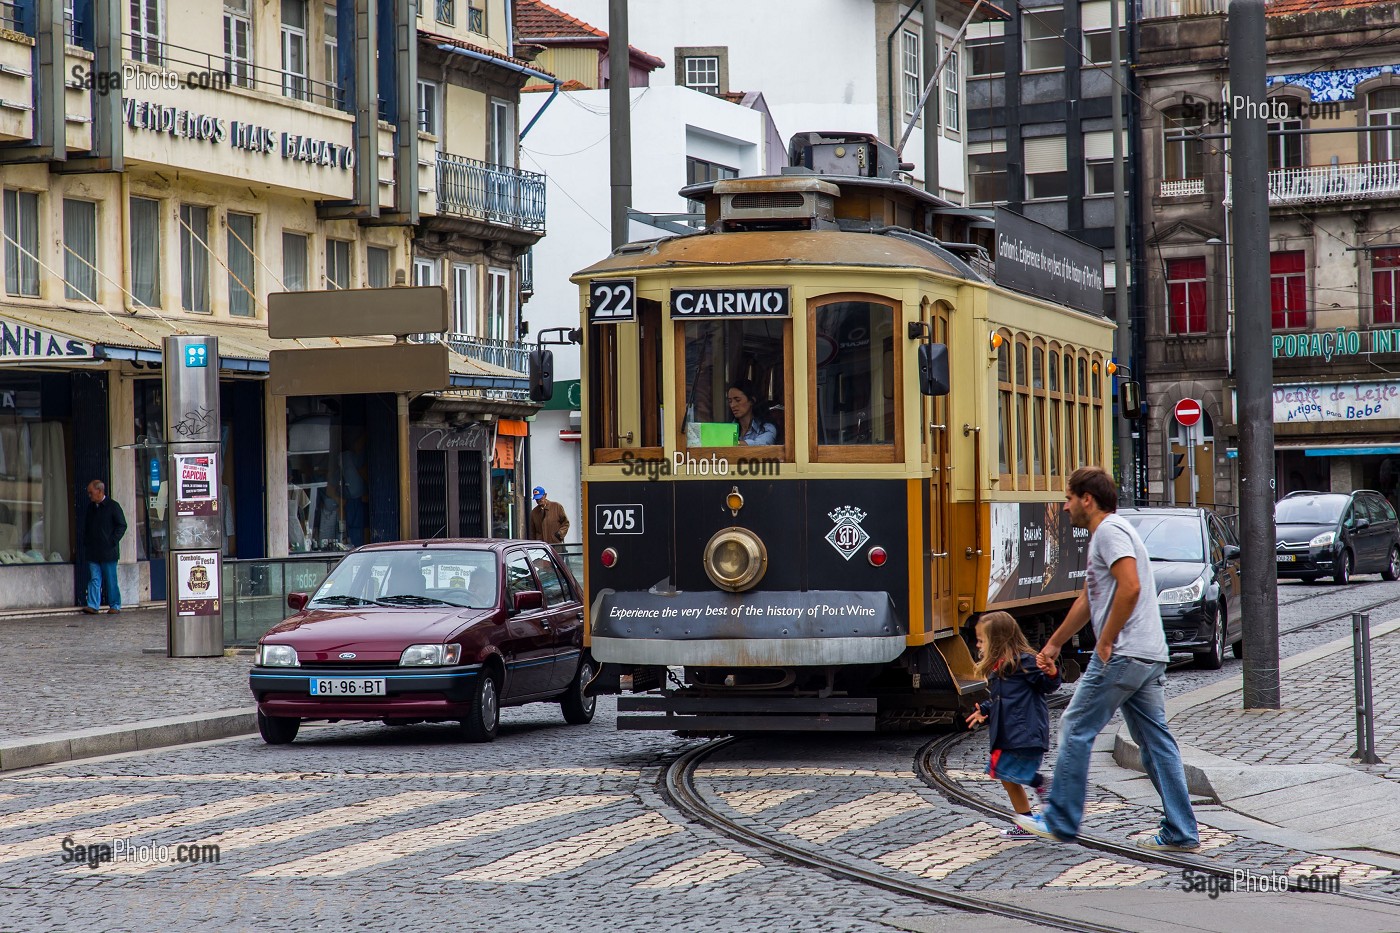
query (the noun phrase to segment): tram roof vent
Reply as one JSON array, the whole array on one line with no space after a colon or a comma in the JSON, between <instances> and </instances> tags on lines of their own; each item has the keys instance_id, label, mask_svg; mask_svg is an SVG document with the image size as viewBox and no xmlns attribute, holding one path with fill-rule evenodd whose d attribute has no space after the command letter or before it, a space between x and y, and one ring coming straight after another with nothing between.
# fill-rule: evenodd
<instances>
[{"instance_id":1,"label":"tram roof vent","mask_svg":"<svg viewBox=\"0 0 1400 933\"><path fill-rule=\"evenodd\" d=\"M725 179L715 183L713 193L720 198L720 218L722 230L812 229L834 225L834 201L841 191L835 184L811 177L771 177L744 179Z\"/></svg>"}]
</instances>

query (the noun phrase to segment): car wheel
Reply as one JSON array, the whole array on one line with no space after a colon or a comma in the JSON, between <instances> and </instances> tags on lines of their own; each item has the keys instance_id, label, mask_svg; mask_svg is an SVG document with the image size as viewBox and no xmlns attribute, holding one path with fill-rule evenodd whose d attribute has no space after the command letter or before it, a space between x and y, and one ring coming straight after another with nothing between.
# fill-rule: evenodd
<instances>
[{"instance_id":1,"label":"car wheel","mask_svg":"<svg viewBox=\"0 0 1400 933\"><path fill-rule=\"evenodd\" d=\"M1337 568L1333 578L1335 583L1339 585L1345 585L1349 583L1353 565L1351 554L1349 550L1343 549L1338 558Z\"/></svg>"},{"instance_id":2,"label":"car wheel","mask_svg":"<svg viewBox=\"0 0 1400 933\"><path fill-rule=\"evenodd\" d=\"M500 711L498 678L496 674L489 670L483 670L478 682L471 708L466 718L461 721L461 731L468 741L481 743L493 741L498 733Z\"/></svg>"},{"instance_id":3,"label":"car wheel","mask_svg":"<svg viewBox=\"0 0 1400 933\"><path fill-rule=\"evenodd\" d=\"M259 732L266 744L273 745L291 744L299 732L300 719L293 717L282 717L268 716L258 710L257 719Z\"/></svg>"},{"instance_id":4,"label":"car wheel","mask_svg":"<svg viewBox=\"0 0 1400 933\"><path fill-rule=\"evenodd\" d=\"M1227 633L1226 619L1222 609L1217 614L1212 643L1210 648L1206 653L1196 654L1196 667L1207 670L1219 670L1222 666L1226 649Z\"/></svg>"},{"instance_id":5,"label":"car wheel","mask_svg":"<svg viewBox=\"0 0 1400 933\"><path fill-rule=\"evenodd\" d=\"M576 672L567 690L560 700L561 708L566 722L575 725L582 725L591 722L596 710L596 697L585 696L583 691L585 686L592 680L594 672L591 659L583 657Z\"/></svg>"},{"instance_id":6,"label":"car wheel","mask_svg":"<svg viewBox=\"0 0 1400 933\"><path fill-rule=\"evenodd\" d=\"M1400 579L1400 547L1392 546L1386 567L1382 571L1382 576L1384 580L1393 581Z\"/></svg>"}]
</instances>

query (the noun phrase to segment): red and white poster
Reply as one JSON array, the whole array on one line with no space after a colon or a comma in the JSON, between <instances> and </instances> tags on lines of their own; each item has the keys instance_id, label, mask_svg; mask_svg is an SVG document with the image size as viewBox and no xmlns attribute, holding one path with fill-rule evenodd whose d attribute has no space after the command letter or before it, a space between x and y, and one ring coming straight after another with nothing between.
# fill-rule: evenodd
<instances>
[{"instance_id":1,"label":"red and white poster","mask_svg":"<svg viewBox=\"0 0 1400 933\"><path fill-rule=\"evenodd\" d=\"M217 454L213 453L175 454L175 460L176 514L183 516L204 516L215 515L219 513Z\"/></svg>"}]
</instances>

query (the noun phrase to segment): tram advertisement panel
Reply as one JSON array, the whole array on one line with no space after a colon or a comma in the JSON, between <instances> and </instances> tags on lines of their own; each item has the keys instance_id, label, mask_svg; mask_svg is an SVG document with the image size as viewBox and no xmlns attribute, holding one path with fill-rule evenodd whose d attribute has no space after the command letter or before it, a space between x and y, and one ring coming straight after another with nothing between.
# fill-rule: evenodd
<instances>
[{"instance_id":1,"label":"tram advertisement panel","mask_svg":"<svg viewBox=\"0 0 1400 933\"><path fill-rule=\"evenodd\" d=\"M1059 502L1044 503L991 503L991 566L988 585L988 605L1055 595L1069 595L1082 588L1088 541L1087 530L1074 528Z\"/></svg>"}]
</instances>

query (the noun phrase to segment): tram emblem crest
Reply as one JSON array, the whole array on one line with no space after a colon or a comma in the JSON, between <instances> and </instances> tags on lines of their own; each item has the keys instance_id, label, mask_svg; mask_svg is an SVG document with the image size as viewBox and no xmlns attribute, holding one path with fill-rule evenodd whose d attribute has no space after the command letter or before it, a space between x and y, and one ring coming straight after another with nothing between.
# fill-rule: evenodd
<instances>
[{"instance_id":1,"label":"tram emblem crest","mask_svg":"<svg viewBox=\"0 0 1400 933\"><path fill-rule=\"evenodd\" d=\"M828 513L828 517L836 524L824 537L844 559L849 560L870 537L861 526L861 522L867 517L867 513L853 506L842 506Z\"/></svg>"}]
</instances>

